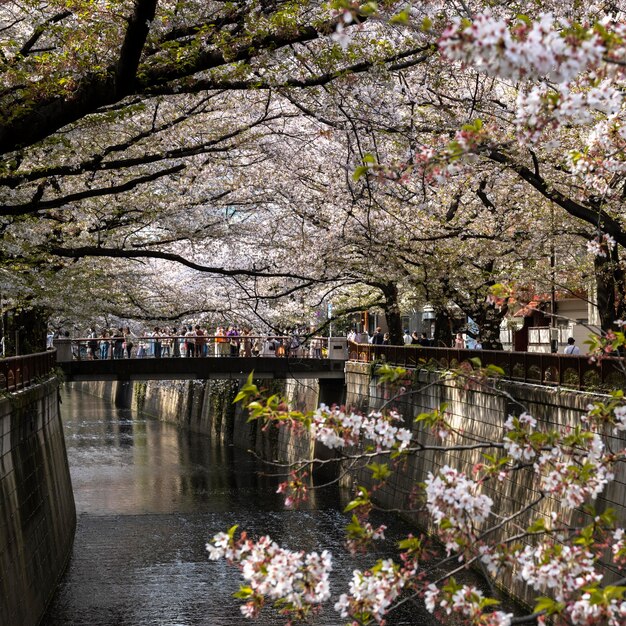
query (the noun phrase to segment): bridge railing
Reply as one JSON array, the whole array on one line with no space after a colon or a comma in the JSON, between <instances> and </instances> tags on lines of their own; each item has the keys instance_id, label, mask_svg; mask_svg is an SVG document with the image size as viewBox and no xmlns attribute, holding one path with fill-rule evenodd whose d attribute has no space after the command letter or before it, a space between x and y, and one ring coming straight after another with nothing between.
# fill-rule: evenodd
<instances>
[{"instance_id":1,"label":"bridge railing","mask_svg":"<svg viewBox=\"0 0 626 626\"><path fill-rule=\"evenodd\" d=\"M0 391L7 391L11 392L19 390L34 384L52 372L56 365L56 354L54 350L21 356L10 357L0 359Z\"/></svg>"},{"instance_id":2,"label":"bridge railing","mask_svg":"<svg viewBox=\"0 0 626 626\"><path fill-rule=\"evenodd\" d=\"M614 389L626 389L626 359L619 357L605 357L598 363L592 363L587 356L544 353L478 350L426 347L417 345L395 346L360 344L348 342L349 360L364 362L384 361L394 365L412 368L428 367L455 368L463 362L475 357L479 358L483 366L494 365L504 370L506 377L512 380L544 385L561 386L590 391L604 391Z\"/></svg>"},{"instance_id":3,"label":"bridge railing","mask_svg":"<svg viewBox=\"0 0 626 626\"><path fill-rule=\"evenodd\" d=\"M203 357L212 356L239 356L240 352L247 351L252 352L258 344L258 356L275 357L295 356L301 358L320 358L328 349L328 337L298 337L278 335L241 335L234 337L211 335L194 336L178 335L165 335L157 337L145 335L133 336L127 340L133 345L129 350L127 341L125 337L68 338L55 338L53 343L57 349L58 361L136 358L150 358L158 355L154 345L159 344L158 353L161 358L177 356L185 357L188 355L187 342L193 342L195 356ZM201 346L200 355L196 351L197 346Z\"/></svg>"}]
</instances>

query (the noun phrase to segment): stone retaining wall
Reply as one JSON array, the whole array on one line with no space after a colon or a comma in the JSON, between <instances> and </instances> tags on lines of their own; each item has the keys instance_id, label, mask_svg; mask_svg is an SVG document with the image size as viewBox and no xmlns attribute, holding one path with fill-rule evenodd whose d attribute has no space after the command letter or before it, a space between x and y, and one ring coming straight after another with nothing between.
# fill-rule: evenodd
<instances>
[{"instance_id":1,"label":"stone retaining wall","mask_svg":"<svg viewBox=\"0 0 626 626\"><path fill-rule=\"evenodd\" d=\"M0 624L10 626L35 626L40 620L63 572L72 548L76 522L76 516L62 427L59 412L58 384L55 379L24 391L0 398Z\"/></svg>"}]
</instances>

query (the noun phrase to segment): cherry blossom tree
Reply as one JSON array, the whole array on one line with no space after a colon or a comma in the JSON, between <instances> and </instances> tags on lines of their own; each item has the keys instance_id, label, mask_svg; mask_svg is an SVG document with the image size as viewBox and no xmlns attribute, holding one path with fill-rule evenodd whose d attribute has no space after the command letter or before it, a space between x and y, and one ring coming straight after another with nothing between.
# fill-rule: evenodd
<instances>
[{"instance_id":1,"label":"cherry blossom tree","mask_svg":"<svg viewBox=\"0 0 626 626\"><path fill-rule=\"evenodd\" d=\"M482 297L487 284L507 279L503 249L535 263L539 256L530 239L494 223L503 216L544 206L544 237L556 240L564 212L580 225L578 234L595 252L597 295L605 330L621 315L623 274L619 254L624 237L620 216L621 6L584 7L544 1L522 15L506 3L445 3L310 3L260 2L243 5L191 2L121 1L102 6L57 0L50 3L4 3L0 9L3 60L0 105L7 112L0 127L3 156L0 183L3 206L3 263L10 272L19 267L105 267L109 258L132 260L131 267L150 266L150 258L224 278L245 298L291 296L297 288L317 301L322 293L352 286L356 294L371 288L398 333L398 302L408 293L424 294L422 258L435 258L428 272L432 287L455 266L464 267L436 307L441 311L455 301L486 327L480 332L493 338L500 312ZM333 243L310 252L303 272L293 272L293 254L249 255L250 249L288 239L261 218L291 227L290 215L276 205L291 203L303 224L302 207L313 198L333 220L309 224L308 240L318 241L325 230L336 230ZM280 166L279 152L292 153L287 140L305 119L304 135L315 145L299 168ZM460 253L443 268L437 257L440 247ZM496 256L476 258L482 242L490 241ZM227 264L211 262L228 249ZM542 219L533 213L533 236ZM513 199L507 189L523 189ZM283 198L271 198L280 185ZM259 178L271 170L275 180ZM274 160L270 168L258 160Z\"/></svg>"}]
</instances>

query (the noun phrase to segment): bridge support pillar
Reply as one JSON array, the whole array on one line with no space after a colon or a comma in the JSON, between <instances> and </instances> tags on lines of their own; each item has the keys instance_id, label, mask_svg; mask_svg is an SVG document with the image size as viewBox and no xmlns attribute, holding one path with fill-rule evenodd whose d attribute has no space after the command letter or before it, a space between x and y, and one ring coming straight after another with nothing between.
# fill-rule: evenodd
<instances>
[{"instance_id":1,"label":"bridge support pillar","mask_svg":"<svg viewBox=\"0 0 626 626\"><path fill-rule=\"evenodd\" d=\"M335 404L340 405L345 403L346 393L345 383L344 379L319 379L319 394L318 403L323 403L329 406Z\"/></svg>"},{"instance_id":2,"label":"bridge support pillar","mask_svg":"<svg viewBox=\"0 0 626 626\"><path fill-rule=\"evenodd\" d=\"M127 409L132 409L133 389L133 383L128 380L120 380L115 387L114 405L118 408Z\"/></svg>"}]
</instances>

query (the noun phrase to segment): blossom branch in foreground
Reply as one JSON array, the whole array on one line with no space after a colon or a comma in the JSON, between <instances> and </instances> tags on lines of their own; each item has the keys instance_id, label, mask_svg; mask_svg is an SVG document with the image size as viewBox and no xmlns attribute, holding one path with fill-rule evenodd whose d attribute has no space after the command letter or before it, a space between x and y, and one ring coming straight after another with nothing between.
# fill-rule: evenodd
<instances>
[{"instance_id":1,"label":"blossom branch in foreground","mask_svg":"<svg viewBox=\"0 0 626 626\"><path fill-rule=\"evenodd\" d=\"M548 617L560 623L576 626L621 626L626 618L626 587L606 584L602 568L609 558L616 570L626 566L624 530L615 526L615 514L609 509L598 514L588 502L595 500L614 478L614 465L626 459L626 450L610 450L601 435L626 430L626 406L622 392L615 392L609 400L590 405L580 426L551 428L527 412L509 416L504 424L502 440L488 443L495 453L482 452L485 462L473 464L473 477L446 464L429 472L425 484L414 486L421 494L421 503L412 501L413 512L426 511L435 539L443 543L447 556L433 562L433 540L409 536L399 542L397 559L380 559L368 570L355 570L349 588L334 604L336 611L353 625L384 624L393 608L421 596L427 609L444 622L452 617L467 626L507 626L527 619L496 608L499 602L472 585L457 583L454 577L479 561L493 577L506 573L538 594L532 616L542 622ZM250 378L237 398L248 402L251 420L260 420L264 428L275 426L293 428L336 451L339 457L353 462L361 455L370 471L372 488L360 486L345 510L353 515L346 529L348 546L353 552L368 547L371 542L384 537L384 527L375 528L366 520L374 505L375 492L405 460L426 450L443 452L480 450L483 444L454 446L447 432L440 439L448 440L449 446L423 445L416 439L426 431L437 437L445 421L446 407L416 417L420 427L410 431L390 400L382 411L364 413L324 405L309 413L291 412L286 401L276 395L265 399ZM235 541L234 530L218 534L207 547L212 558L226 558L241 568L246 584L236 596L246 600L241 612L248 616L256 616L269 597L291 621L309 618L330 595L326 575L331 562L328 553L306 555L282 550L267 537L253 543L243 534ZM495 477L497 484L521 471L533 483L536 497L503 517L494 508L494 499L484 491ZM397 386L400 397L407 392L405 370L382 369L382 379ZM470 389L474 374L465 366L446 380L462 389ZM579 526L572 524L569 511L581 507L590 522ZM536 505L549 499L560 503L559 512L547 515ZM291 482L303 480L302 467L290 478ZM290 506L298 500L288 495Z\"/></svg>"}]
</instances>

